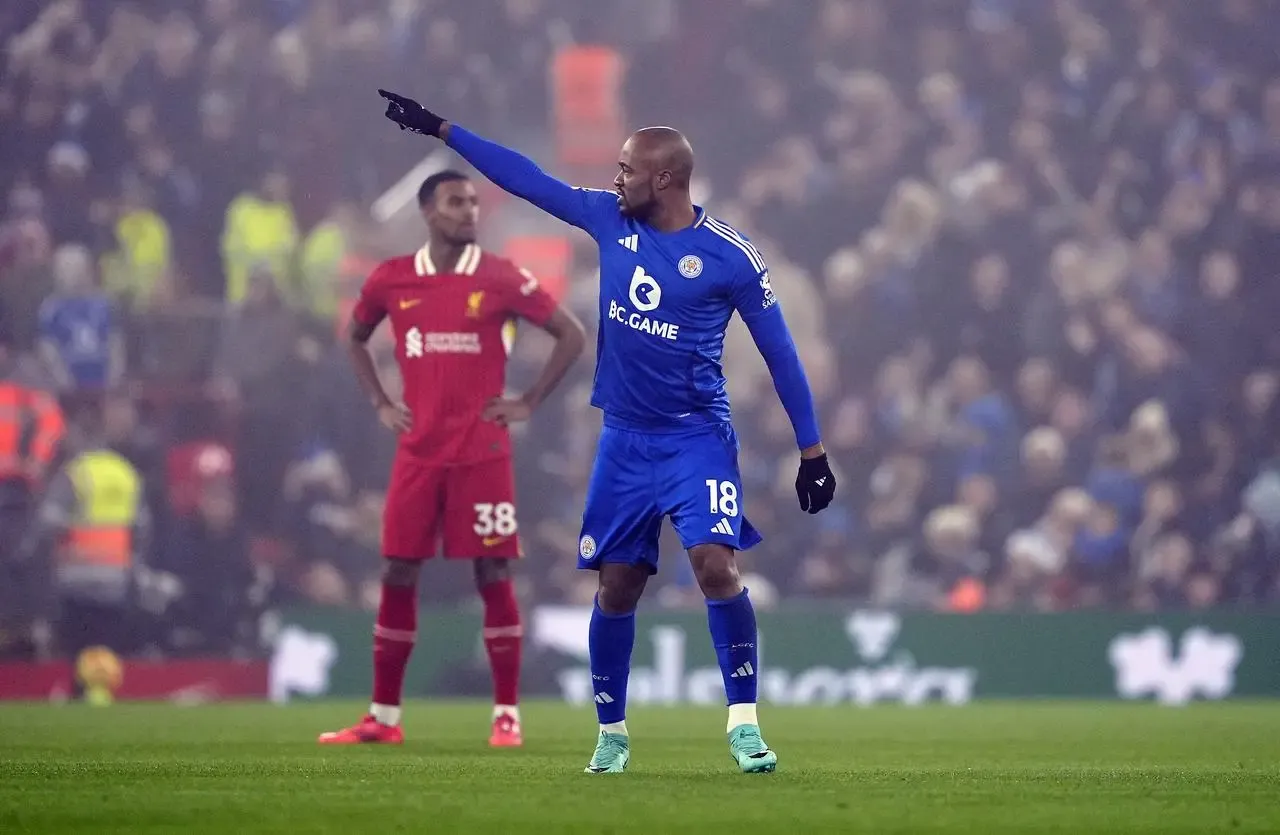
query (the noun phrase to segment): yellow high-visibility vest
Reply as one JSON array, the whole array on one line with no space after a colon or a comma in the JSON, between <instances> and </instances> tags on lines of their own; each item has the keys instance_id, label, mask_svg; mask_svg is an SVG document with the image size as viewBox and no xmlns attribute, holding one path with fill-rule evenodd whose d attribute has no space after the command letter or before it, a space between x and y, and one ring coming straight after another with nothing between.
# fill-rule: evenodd
<instances>
[{"instance_id":1,"label":"yellow high-visibility vest","mask_svg":"<svg viewBox=\"0 0 1280 835\"><path fill-rule=\"evenodd\" d=\"M138 520L142 491L142 480L133 465L121 455L108 450L95 450L80 454L67 465L67 472L74 486L78 502L78 513L62 550L61 562L86 566L127 569L133 562L133 530Z\"/></svg>"},{"instance_id":2,"label":"yellow high-visibility vest","mask_svg":"<svg viewBox=\"0 0 1280 835\"><path fill-rule=\"evenodd\" d=\"M298 241L298 232L293 211L289 204L263 201L253 194L245 193L236 198L228 208L221 244L227 283L226 300L234 305L244 300L248 290L250 272L260 262L269 268L283 299L291 300L294 295L294 259Z\"/></svg>"}]
</instances>

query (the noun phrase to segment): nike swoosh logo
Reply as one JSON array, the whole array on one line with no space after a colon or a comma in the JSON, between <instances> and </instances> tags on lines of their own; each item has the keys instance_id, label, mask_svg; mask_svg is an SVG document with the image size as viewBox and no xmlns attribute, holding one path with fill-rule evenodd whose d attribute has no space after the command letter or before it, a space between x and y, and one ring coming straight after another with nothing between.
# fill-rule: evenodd
<instances>
[{"instance_id":1,"label":"nike swoosh logo","mask_svg":"<svg viewBox=\"0 0 1280 835\"><path fill-rule=\"evenodd\" d=\"M421 303L422 299L414 299L410 300L400 300L399 305L400 309L403 310L411 308Z\"/></svg>"},{"instance_id":2,"label":"nike swoosh logo","mask_svg":"<svg viewBox=\"0 0 1280 835\"><path fill-rule=\"evenodd\" d=\"M486 537L481 540L484 547L492 547L505 541L509 538L505 536L500 536L496 537Z\"/></svg>"},{"instance_id":3,"label":"nike swoosh logo","mask_svg":"<svg viewBox=\"0 0 1280 835\"><path fill-rule=\"evenodd\" d=\"M595 766L589 766L590 773L603 773L607 770L605 767Z\"/></svg>"}]
</instances>

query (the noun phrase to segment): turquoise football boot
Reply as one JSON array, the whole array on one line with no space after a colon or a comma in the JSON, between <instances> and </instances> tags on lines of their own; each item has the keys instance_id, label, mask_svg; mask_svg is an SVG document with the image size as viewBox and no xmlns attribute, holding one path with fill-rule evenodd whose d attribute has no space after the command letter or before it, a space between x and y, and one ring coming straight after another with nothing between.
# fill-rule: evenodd
<instances>
[{"instance_id":1,"label":"turquoise football boot","mask_svg":"<svg viewBox=\"0 0 1280 835\"><path fill-rule=\"evenodd\" d=\"M624 772L629 761L629 737L624 734L601 732L598 741L594 754L589 764L584 771L588 773L620 773Z\"/></svg>"},{"instance_id":2,"label":"turquoise football boot","mask_svg":"<svg viewBox=\"0 0 1280 835\"><path fill-rule=\"evenodd\" d=\"M778 757L763 741L758 725L743 724L736 727L728 734L730 753L744 773L770 773L776 770Z\"/></svg>"}]
</instances>

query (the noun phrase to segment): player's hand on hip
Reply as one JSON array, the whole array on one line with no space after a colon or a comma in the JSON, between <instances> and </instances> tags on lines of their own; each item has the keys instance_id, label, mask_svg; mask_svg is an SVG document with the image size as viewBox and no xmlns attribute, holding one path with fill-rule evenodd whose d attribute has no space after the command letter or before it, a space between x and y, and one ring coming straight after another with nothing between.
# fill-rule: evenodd
<instances>
[{"instance_id":1,"label":"player's hand on hip","mask_svg":"<svg viewBox=\"0 0 1280 835\"><path fill-rule=\"evenodd\" d=\"M482 418L487 421L492 421L504 426L526 420L530 417L532 410L531 405L523 399L500 397L492 400L487 404L482 414Z\"/></svg>"},{"instance_id":2,"label":"player's hand on hip","mask_svg":"<svg viewBox=\"0 0 1280 835\"><path fill-rule=\"evenodd\" d=\"M379 95L388 101L385 117L398 124L402 130L408 130L425 135L439 136L444 120L412 99L383 89L378 89Z\"/></svg>"},{"instance_id":3,"label":"player's hand on hip","mask_svg":"<svg viewBox=\"0 0 1280 835\"><path fill-rule=\"evenodd\" d=\"M412 415L408 408L402 404L394 403L389 403L378 407L378 417L382 425L398 434L408 432L412 427Z\"/></svg>"},{"instance_id":4,"label":"player's hand on hip","mask_svg":"<svg viewBox=\"0 0 1280 835\"><path fill-rule=\"evenodd\" d=\"M828 507L833 500L836 488L836 479L829 465L827 455L823 453L814 457L802 457L795 485L801 509L811 514L815 514Z\"/></svg>"}]
</instances>

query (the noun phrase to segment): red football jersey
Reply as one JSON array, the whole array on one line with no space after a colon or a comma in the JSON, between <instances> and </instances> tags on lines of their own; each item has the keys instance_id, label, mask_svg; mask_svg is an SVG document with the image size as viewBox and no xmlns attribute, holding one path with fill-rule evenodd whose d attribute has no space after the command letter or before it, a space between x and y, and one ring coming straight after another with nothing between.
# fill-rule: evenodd
<instances>
[{"instance_id":1,"label":"red football jersey","mask_svg":"<svg viewBox=\"0 0 1280 835\"><path fill-rule=\"evenodd\" d=\"M412 413L412 430L399 437L400 452L426 463L443 465L469 463L510 455L510 437L505 427L480 418L485 405L504 391L506 362L515 334L515 318L524 318L540 326L547 322L557 306L553 298L540 288L535 277L506 260L468 244L451 270L438 270L425 246L414 254L391 259L380 264L365 282L353 313L355 320L373 327L389 316L395 339L397 362L403 379L405 403Z\"/></svg>"}]
</instances>

